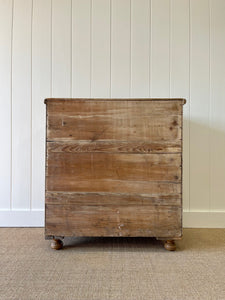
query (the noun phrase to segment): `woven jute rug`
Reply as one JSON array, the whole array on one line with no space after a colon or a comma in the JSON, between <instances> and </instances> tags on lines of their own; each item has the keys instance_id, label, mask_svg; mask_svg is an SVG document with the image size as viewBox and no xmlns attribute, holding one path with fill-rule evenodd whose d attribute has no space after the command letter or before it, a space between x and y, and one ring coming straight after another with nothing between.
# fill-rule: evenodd
<instances>
[{"instance_id":1,"label":"woven jute rug","mask_svg":"<svg viewBox=\"0 0 225 300\"><path fill-rule=\"evenodd\" d=\"M59 251L51 250L49 241L44 240L44 228L0 228L1 243L0 250L0 299L6 300L10 299L23 300L41 299L52 300L57 299L94 300L136 300L141 299L146 300L150 299L175 300L196 299L225 300L225 229L184 229L184 238L177 243L177 252L169 252L164 249L160 241L150 238L65 238L65 248Z\"/></svg>"}]
</instances>

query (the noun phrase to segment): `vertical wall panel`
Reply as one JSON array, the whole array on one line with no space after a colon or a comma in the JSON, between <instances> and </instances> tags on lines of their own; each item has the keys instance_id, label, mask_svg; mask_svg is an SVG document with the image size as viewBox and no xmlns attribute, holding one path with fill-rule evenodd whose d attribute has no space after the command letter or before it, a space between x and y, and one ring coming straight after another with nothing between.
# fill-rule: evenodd
<instances>
[{"instance_id":1,"label":"vertical wall panel","mask_svg":"<svg viewBox=\"0 0 225 300\"><path fill-rule=\"evenodd\" d=\"M211 44L211 125L212 127L210 135L211 155L211 167L210 171L211 177L211 210L225 210L225 132L225 0L213 0L211 3L211 36L210 40Z\"/></svg>"},{"instance_id":2,"label":"vertical wall panel","mask_svg":"<svg viewBox=\"0 0 225 300\"><path fill-rule=\"evenodd\" d=\"M188 100L184 108L184 164L183 175L184 209L193 215L197 212L225 212L225 113L225 0L32 0L0 0L0 130L4 146L1 150L0 162L1 166L0 179L0 210L42 210L44 205L45 106L42 101L47 97L182 97ZM28 214L37 213L29 211Z\"/></svg>"},{"instance_id":3,"label":"vertical wall panel","mask_svg":"<svg viewBox=\"0 0 225 300\"><path fill-rule=\"evenodd\" d=\"M72 97L90 97L90 81L91 75L90 60L91 48L90 50L91 42L91 5L91 0L73 0L72 25L72 79L73 79L72 86Z\"/></svg>"},{"instance_id":4,"label":"vertical wall panel","mask_svg":"<svg viewBox=\"0 0 225 300\"><path fill-rule=\"evenodd\" d=\"M189 116L190 103L189 96L189 0L171 0L171 30L170 34L171 38L170 43L171 58L170 67L171 81L170 79L171 87L170 85L171 90L170 97L178 97L187 99L187 103L183 106L184 112L184 119L183 126L184 130L183 135L183 206L185 210L189 210L190 203L189 202Z\"/></svg>"},{"instance_id":5,"label":"vertical wall panel","mask_svg":"<svg viewBox=\"0 0 225 300\"><path fill-rule=\"evenodd\" d=\"M110 0L93 0L92 3L92 40L91 42L92 52L91 59L92 57L91 76L91 97L110 97Z\"/></svg>"},{"instance_id":6,"label":"vertical wall panel","mask_svg":"<svg viewBox=\"0 0 225 300\"><path fill-rule=\"evenodd\" d=\"M0 67L0 108L1 106L0 115L0 132L1 140L4 141L4 147L1 147L0 163L1 167L0 178L0 209L10 209L11 185L11 43L12 11L12 1L0 0Z\"/></svg>"},{"instance_id":7,"label":"vertical wall panel","mask_svg":"<svg viewBox=\"0 0 225 300\"><path fill-rule=\"evenodd\" d=\"M150 0L132 0L131 3L131 97L149 97L149 86L150 82L149 72L150 36Z\"/></svg>"},{"instance_id":8,"label":"vertical wall panel","mask_svg":"<svg viewBox=\"0 0 225 300\"><path fill-rule=\"evenodd\" d=\"M196 0L191 0L191 39L190 66L191 86L190 97L191 101L190 106L190 175L190 204L191 210L209 210L209 205L210 171L209 164L209 109L210 105L209 92L209 75L209 22L209 2L204 0L194 1Z\"/></svg>"},{"instance_id":9,"label":"vertical wall panel","mask_svg":"<svg viewBox=\"0 0 225 300\"><path fill-rule=\"evenodd\" d=\"M45 110L44 99L51 96L51 0L34 0L33 3L32 50L32 198L31 209L43 209L44 207L45 170L45 159L44 161L45 153Z\"/></svg>"},{"instance_id":10,"label":"vertical wall panel","mask_svg":"<svg viewBox=\"0 0 225 300\"><path fill-rule=\"evenodd\" d=\"M130 12L130 0L112 0L111 33L111 97L128 97L130 94Z\"/></svg>"},{"instance_id":11,"label":"vertical wall panel","mask_svg":"<svg viewBox=\"0 0 225 300\"><path fill-rule=\"evenodd\" d=\"M30 0L14 0L13 40L12 45L12 209L30 209L31 184L31 47L32 1Z\"/></svg>"},{"instance_id":12,"label":"vertical wall panel","mask_svg":"<svg viewBox=\"0 0 225 300\"><path fill-rule=\"evenodd\" d=\"M151 11L151 62L150 60L151 74L150 76L151 80L150 89L151 97L169 97L170 89L170 0L152 0Z\"/></svg>"},{"instance_id":13,"label":"vertical wall panel","mask_svg":"<svg viewBox=\"0 0 225 300\"><path fill-rule=\"evenodd\" d=\"M52 97L71 97L71 12L71 0L52 0Z\"/></svg>"}]
</instances>

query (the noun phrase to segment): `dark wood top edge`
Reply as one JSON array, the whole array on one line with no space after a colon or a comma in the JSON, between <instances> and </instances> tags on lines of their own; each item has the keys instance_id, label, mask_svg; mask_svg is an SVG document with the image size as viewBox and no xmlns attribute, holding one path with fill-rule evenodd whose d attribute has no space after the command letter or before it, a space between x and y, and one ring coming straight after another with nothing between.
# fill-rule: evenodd
<instances>
[{"instance_id":1,"label":"dark wood top edge","mask_svg":"<svg viewBox=\"0 0 225 300\"><path fill-rule=\"evenodd\" d=\"M43 101L46 105L50 100L51 102L56 101L64 101L68 100L73 101L83 101L81 100L88 101L103 101L107 100L118 101L155 101L178 101L184 104L186 103L186 99L182 98L47 98Z\"/></svg>"}]
</instances>

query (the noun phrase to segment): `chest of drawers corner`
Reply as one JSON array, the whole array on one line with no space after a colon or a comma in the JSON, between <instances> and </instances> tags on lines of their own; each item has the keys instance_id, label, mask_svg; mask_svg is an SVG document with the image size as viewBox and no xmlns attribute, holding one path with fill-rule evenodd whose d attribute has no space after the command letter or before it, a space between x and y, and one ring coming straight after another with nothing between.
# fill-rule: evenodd
<instances>
[{"instance_id":1,"label":"chest of drawers corner","mask_svg":"<svg viewBox=\"0 0 225 300\"><path fill-rule=\"evenodd\" d=\"M46 99L46 176L45 199L45 239L52 239L51 247L55 249L63 248L62 237L71 236L86 236L155 237L165 241L164 247L168 250L175 250L174 240L182 238L182 128L184 99Z\"/></svg>"}]
</instances>

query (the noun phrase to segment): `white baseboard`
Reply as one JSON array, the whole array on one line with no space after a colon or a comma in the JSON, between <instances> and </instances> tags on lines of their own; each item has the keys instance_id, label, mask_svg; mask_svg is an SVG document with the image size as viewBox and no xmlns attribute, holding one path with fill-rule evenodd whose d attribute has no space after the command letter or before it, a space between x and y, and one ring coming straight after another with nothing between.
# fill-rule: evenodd
<instances>
[{"instance_id":1,"label":"white baseboard","mask_svg":"<svg viewBox=\"0 0 225 300\"><path fill-rule=\"evenodd\" d=\"M186 228L225 228L225 211L217 212L203 212L199 211L201 212L183 212L183 227Z\"/></svg>"},{"instance_id":2,"label":"white baseboard","mask_svg":"<svg viewBox=\"0 0 225 300\"><path fill-rule=\"evenodd\" d=\"M44 210L31 210L33 211L25 210L0 210L0 227L44 227ZM186 228L225 228L225 211L220 212L183 212L183 227Z\"/></svg>"},{"instance_id":3,"label":"white baseboard","mask_svg":"<svg viewBox=\"0 0 225 300\"><path fill-rule=\"evenodd\" d=\"M44 210L31 210L33 211L27 210L3 210L1 211L0 212L0 227L43 227L44 225Z\"/></svg>"}]
</instances>

